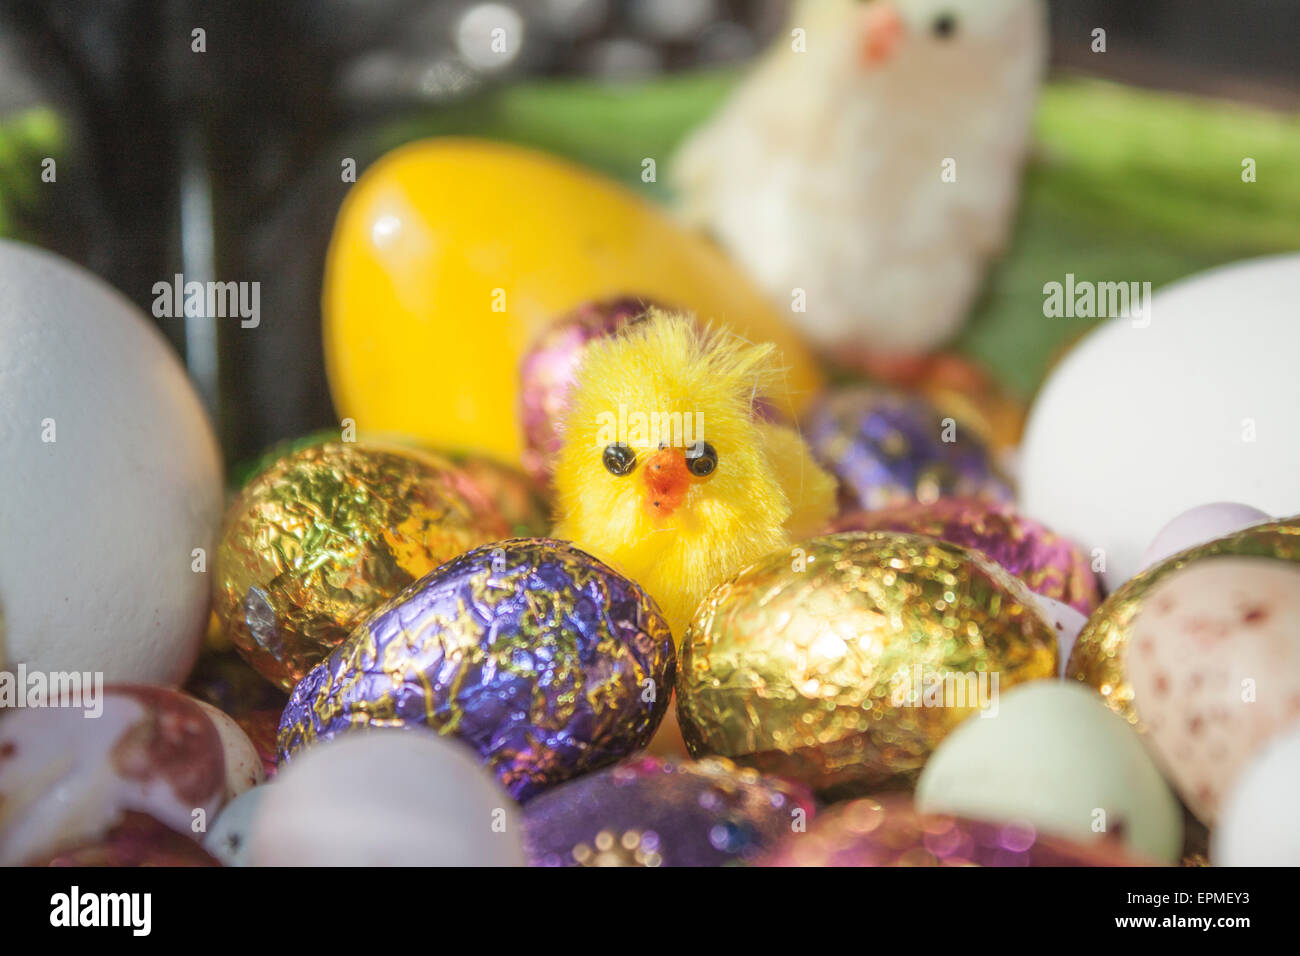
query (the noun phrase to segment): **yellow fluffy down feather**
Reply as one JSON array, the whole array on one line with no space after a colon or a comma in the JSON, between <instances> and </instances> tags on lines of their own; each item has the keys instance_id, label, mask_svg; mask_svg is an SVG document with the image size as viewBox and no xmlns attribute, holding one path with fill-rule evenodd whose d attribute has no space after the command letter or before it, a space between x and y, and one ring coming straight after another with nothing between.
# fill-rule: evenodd
<instances>
[{"instance_id":1,"label":"yellow fluffy down feather","mask_svg":"<svg viewBox=\"0 0 1300 956\"><path fill-rule=\"evenodd\" d=\"M558 521L555 536L571 541L640 584L658 603L679 643L697 605L712 587L753 561L823 527L834 509L835 481L815 465L801 437L790 428L754 420L755 400L776 397L782 384L772 345L752 345L732 335L701 330L690 317L654 311L619 335L592 343L579 371L563 426L564 442L555 470Z\"/></svg>"}]
</instances>

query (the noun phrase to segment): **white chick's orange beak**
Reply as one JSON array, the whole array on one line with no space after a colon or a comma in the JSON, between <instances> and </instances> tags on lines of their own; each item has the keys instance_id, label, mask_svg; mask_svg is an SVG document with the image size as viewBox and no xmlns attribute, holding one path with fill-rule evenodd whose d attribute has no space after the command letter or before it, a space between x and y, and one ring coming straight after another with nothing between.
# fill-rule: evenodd
<instances>
[{"instance_id":1,"label":"white chick's orange beak","mask_svg":"<svg viewBox=\"0 0 1300 956\"><path fill-rule=\"evenodd\" d=\"M863 64L871 69L884 65L894 58L904 39L906 30L904 21L894 5L884 0L872 3L864 15L863 24L864 36L861 54Z\"/></svg>"},{"instance_id":2,"label":"white chick's orange beak","mask_svg":"<svg viewBox=\"0 0 1300 956\"><path fill-rule=\"evenodd\" d=\"M690 473L687 467L684 451L680 448L662 448L648 459L641 475L646 488L645 507L650 516L660 519L666 519L681 505L690 486Z\"/></svg>"}]
</instances>

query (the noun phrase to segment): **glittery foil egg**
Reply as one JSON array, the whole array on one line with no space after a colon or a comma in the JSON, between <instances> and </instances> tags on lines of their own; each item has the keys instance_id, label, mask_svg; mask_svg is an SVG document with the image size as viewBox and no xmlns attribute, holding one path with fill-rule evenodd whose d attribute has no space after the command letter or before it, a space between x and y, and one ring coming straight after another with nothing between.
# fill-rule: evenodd
<instances>
[{"instance_id":1,"label":"glittery foil egg","mask_svg":"<svg viewBox=\"0 0 1300 956\"><path fill-rule=\"evenodd\" d=\"M642 755L550 790L529 802L524 809L525 846L532 866L712 866L753 861L787 834L805 828L815 809L811 794L801 786L737 766L724 758L710 758L696 762L666 760Z\"/></svg>"},{"instance_id":2,"label":"glittery foil egg","mask_svg":"<svg viewBox=\"0 0 1300 956\"><path fill-rule=\"evenodd\" d=\"M1147 733L1147 745L1194 814L1207 824L1214 824L1224 795L1252 756L1289 725L1300 721L1300 566L1267 558L1235 557L1202 558L1157 583L1132 623L1131 652L1125 669L1134 693L1135 708Z\"/></svg>"},{"instance_id":3,"label":"glittery foil egg","mask_svg":"<svg viewBox=\"0 0 1300 956\"><path fill-rule=\"evenodd\" d=\"M638 586L567 542L543 539L517 539L481 548L458 557L406 589L362 625L295 688L281 721L278 747L285 758L312 741L358 726L424 725L462 739L476 750L514 797L523 800L560 781L616 761L647 744L667 707L676 671L671 631L652 601Z\"/></svg>"},{"instance_id":4,"label":"glittery foil egg","mask_svg":"<svg viewBox=\"0 0 1300 956\"><path fill-rule=\"evenodd\" d=\"M1126 667L1133 622L1155 586L1169 574L1204 558L1235 555L1268 558L1290 562L1300 562L1300 518L1289 518L1255 526L1178 553L1136 575L1109 596L1093 614L1074 644L1066 671L1067 677L1081 681L1097 689L1113 709L1142 728L1134 707L1134 693Z\"/></svg>"},{"instance_id":5,"label":"glittery foil egg","mask_svg":"<svg viewBox=\"0 0 1300 956\"><path fill-rule=\"evenodd\" d=\"M1001 690L1022 681L1056 676L1057 646L1054 633L1025 586L983 555L933 538L882 532L855 532L817 538L753 564L713 590L698 609L682 644L677 692L678 717L691 754L719 754L773 773L799 779L831 797L849 796L881 785L911 782L939 741L966 716L983 709Z\"/></svg>"},{"instance_id":6,"label":"glittery foil egg","mask_svg":"<svg viewBox=\"0 0 1300 956\"><path fill-rule=\"evenodd\" d=\"M509 536L504 522L476 485L446 459L411 449L370 444L328 443L303 448L262 471L245 486L227 513L217 557L214 592L214 609L238 650L262 675L288 690L382 602L451 557L480 544Z\"/></svg>"},{"instance_id":7,"label":"glittery foil egg","mask_svg":"<svg viewBox=\"0 0 1300 956\"><path fill-rule=\"evenodd\" d=\"M1029 586L1034 592L1072 606L1086 617L1100 602L1099 586L1086 555L1077 546L1034 521L1017 513L1009 504L970 499L944 498L930 504L908 503L871 511L861 511L842 516L832 524L831 531L889 531L926 535L982 552Z\"/></svg>"},{"instance_id":8,"label":"glittery foil egg","mask_svg":"<svg viewBox=\"0 0 1300 956\"><path fill-rule=\"evenodd\" d=\"M211 820L224 803L228 786L222 737L200 703L177 691L141 685L110 686L85 706L60 706L12 710L0 723L0 866L20 864L71 849L101 844L129 811L147 815L173 830L190 836L196 810Z\"/></svg>"},{"instance_id":9,"label":"glittery foil egg","mask_svg":"<svg viewBox=\"0 0 1300 956\"><path fill-rule=\"evenodd\" d=\"M642 315L655 304L636 298L618 298L581 305L546 328L521 360L520 412L525 444L523 462L526 469L540 483L549 484L552 460L560 450L562 442L557 426L566 414L568 395L588 344L595 339L613 334Z\"/></svg>"},{"instance_id":10,"label":"glittery foil egg","mask_svg":"<svg viewBox=\"0 0 1300 956\"><path fill-rule=\"evenodd\" d=\"M840 480L842 510L875 509L902 502L932 503L942 497L975 497L1009 501L1012 490L996 470L985 447L972 430L964 428L953 419L945 419L926 400L897 391L867 386L851 386L829 392L817 402L803 422L804 436L817 459Z\"/></svg>"},{"instance_id":11,"label":"glittery foil egg","mask_svg":"<svg viewBox=\"0 0 1300 956\"><path fill-rule=\"evenodd\" d=\"M1045 835L1028 825L982 822L944 814L922 814L903 798L895 797L882 800L863 798L842 803L822 813L804 833L793 833L760 865L772 867L883 867L906 866L1059 867L1137 866L1146 864L1129 856L1112 840L1099 840L1085 844Z\"/></svg>"}]
</instances>

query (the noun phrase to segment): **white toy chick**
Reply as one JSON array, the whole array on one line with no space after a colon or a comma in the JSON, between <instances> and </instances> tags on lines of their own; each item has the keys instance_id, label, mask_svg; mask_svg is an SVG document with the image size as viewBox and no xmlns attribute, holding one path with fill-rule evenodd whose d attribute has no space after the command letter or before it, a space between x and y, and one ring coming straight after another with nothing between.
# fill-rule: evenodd
<instances>
[{"instance_id":1,"label":"white toy chick","mask_svg":"<svg viewBox=\"0 0 1300 956\"><path fill-rule=\"evenodd\" d=\"M960 328L981 286L986 268L1005 243L1015 211L1034 107L1047 58L1046 12L1040 0L799 0L788 30L718 115L687 140L671 172L684 214L693 224L708 229L822 350L900 356L921 354L941 344ZM806 311L797 309L801 289Z\"/></svg>"}]
</instances>

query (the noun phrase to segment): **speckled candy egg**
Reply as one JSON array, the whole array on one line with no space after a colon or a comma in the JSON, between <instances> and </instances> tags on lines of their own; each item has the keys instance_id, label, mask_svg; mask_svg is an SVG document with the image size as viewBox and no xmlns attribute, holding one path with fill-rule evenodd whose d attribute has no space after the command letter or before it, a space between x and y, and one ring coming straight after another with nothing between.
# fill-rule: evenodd
<instances>
[{"instance_id":1,"label":"speckled candy egg","mask_svg":"<svg viewBox=\"0 0 1300 956\"><path fill-rule=\"evenodd\" d=\"M793 829L803 830L815 811L811 794L802 787L714 757L691 763L641 756L557 787L529 802L524 809L525 844L532 866L710 866L751 862Z\"/></svg>"},{"instance_id":2,"label":"speckled candy egg","mask_svg":"<svg viewBox=\"0 0 1300 956\"><path fill-rule=\"evenodd\" d=\"M932 503L941 497L961 496L1010 501L1011 488L997 472L983 443L970 431L946 419L922 398L883 388L854 386L830 391L816 403L803 423L804 436L817 459L840 480L842 510L876 509L903 502Z\"/></svg>"},{"instance_id":3,"label":"speckled candy egg","mask_svg":"<svg viewBox=\"0 0 1300 956\"><path fill-rule=\"evenodd\" d=\"M227 781L221 736L199 702L175 691L145 686L107 687L100 701L102 713L70 707L15 710L0 722L0 865L13 865L99 842L132 811L148 815L173 830L189 835L198 810L210 821L226 799Z\"/></svg>"},{"instance_id":4,"label":"speckled candy egg","mask_svg":"<svg viewBox=\"0 0 1300 956\"><path fill-rule=\"evenodd\" d=\"M849 795L883 785L913 780L935 746L956 725L1014 683L1057 674L1056 637L1025 586L982 555L945 542L918 536L878 532L840 534L818 538L757 562L711 592L696 613L683 641L677 692L679 722L692 755L719 754L769 772L798 779L831 796Z\"/></svg>"},{"instance_id":5,"label":"speckled candy egg","mask_svg":"<svg viewBox=\"0 0 1300 956\"><path fill-rule=\"evenodd\" d=\"M1086 616L1100 601L1098 584L1087 557L1076 545L1019 513L1010 504L981 501L977 499L944 498L932 503L908 503L871 511L861 511L842 516L832 524L831 531L889 531L926 535L982 552L1029 586L1036 593L1067 604Z\"/></svg>"},{"instance_id":6,"label":"speckled candy egg","mask_svg":"<svg viewBox=\"0 0 1300 956\"><path fill-rule=\"evenodd\" d=\"M1148 732L1148 744L1191 810L1204 822L1213 825L1223 796L1247 762L1270 738L1300 718L1300 566L1262 558L1222 557L1203 559L1168 576L1154 587L1134 621L1127 669L1137 713Z\"/></svg>"},{"instance_id":7,"label":"speckled candy egg","mask_svg":"<svg viewBox=\"0 0 1300 956\"><path fill-rule=\"evenodd\" d=\"M1300 817L1296 813L1296 795L1300 790L1300 724L1293 724L1286 732L1269 743L1238 776L1225 801L1212 837L1211 860L1217 866L1247 866L1300 867Z\"/></svg>"},{"instance_id":8,"label":"speckled candy egg","mask_svg":"<svg viewBox=\"0 0 1300 956\"><path fill-rule=\"evenodd\" d=\"M1071 651L1066 675L1098 690L1111 708L1137 724L1138 719L1133 707L1133 691L1126 668L1133 622L1157 583L1178 569L1206 558L1225 556L1246 556L1268 558L1291 563L1300 562L1300 519L1284 519L1252 527L1181 552L1138 574L1109 596L1090 618Z\"/></svg>"},{"instance_id":9,"label":"speckled candy egg","mask_svg":"<svg viewBox=\"0 0 1300 956\"><path fill-rule=\"evenodd\" d=\"M805 833L792 833L761 865L779 867L926 867L931 866L1044 867L1133 866L1143 863L1128 856L1113 840L1077 843L1041 833L1034 826L977 821L944 814L922 814L906 799L898 797L881 800L864 798L840 804L821 814Z\"/></svg>"},{"instance_id":10,"label":"speckled candy egg","mask_svg":"<svg viewBox=\"0 0 1300 956\"><path fill-rule=\"evenodd\" d=\"M1182 810L1138 736L1126 722L1108 710L1095 693L1074 683L1053 680L1031 682L1001 694L994 707L965 721L938 746L919 778L915 803L922 811L959 814L975 819L1028 824L1043 831L1079 841L1091 841L1101 834L1110 834L1139 856L1162 862L1177 862L1183 845Z\"/></svg>"},{"instance_id":11,"label":"speckled candy egg","mask_svg":"<svg viewBox=\"0 0 1300 956\"><path fill-rule=\"evenodd\" d=\"M258 866L523 866L522 830L516 806L467 747L423 730L364 730L315 746L283 771L253 810L249 833L247 863Z\"/></svg>"},{"instance_id":12,"label":"speckled candy egg","mask_svg":"<svg viewBox=\"0 0 1300 956\"><path fill-rule=\"evenodd\" d=\"M475 485L447 460L414 449L370 444L328 443L301 448L258 474L244 488L227 513L216 564L214 591L215 611L239 652L263 675L288 690L381 603L446 560L476 545L508 536L506 524Z\"/></svg>"},{"instance_id":13,"label":"speckled candy egg","mask_svg":"<svg viewBox=\"0 0 1300 956\"><path fill-rule=\"evenodd\" d=\"M543 539L517 539L469 551L412 585L368 620L295 688L280 724L279 748L286 759L304 745L360 725L394 726L423 725L460 738L480 754L515 798L523 800L562 780L616 761L647 744L669 703L676 659L669 628L649 597L637 585L566 542Z\"/></svg>"},{"instance_id":14,"label":"speckled candy egg","mask_svg":"<svg viewBox=\"0 0 1300 956\"><path fill-rule=\"evenodd\" d=\"M566 414L569 394L589 343L596 339L611 335L646 313L654 304L639 298L616 298L581 305L546 328L525 354L520 364L520 416L525 446L523 461L525 469L541 484L549 483L552 461L561 449L562 440L557 427Z\"/></svg>"}]
</instances>

